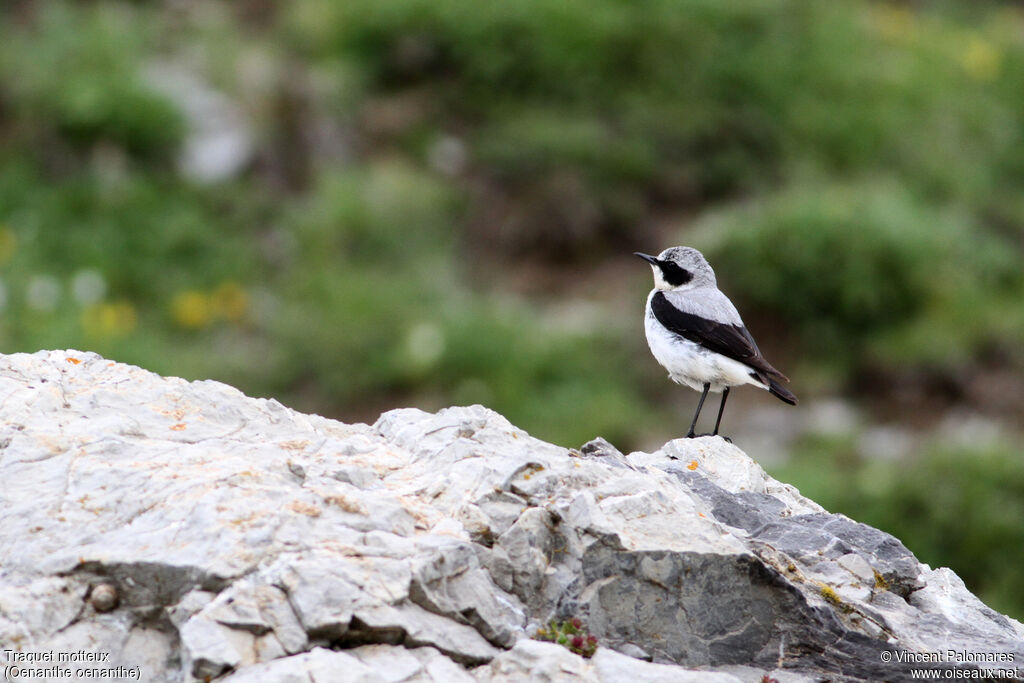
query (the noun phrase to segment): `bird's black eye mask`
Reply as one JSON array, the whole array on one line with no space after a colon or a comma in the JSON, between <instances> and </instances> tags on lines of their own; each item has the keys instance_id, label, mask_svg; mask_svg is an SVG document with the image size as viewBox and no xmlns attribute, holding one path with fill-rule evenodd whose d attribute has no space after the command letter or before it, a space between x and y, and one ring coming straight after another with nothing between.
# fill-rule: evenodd
<instances>
[{"instance_id":1,"label":"bird's black eye mask","mask_svg":"<svg viewBox=\"0 0 1024 683\"><path fill-rule=\"evenodd\" d=\"M691 272L683 268L674 262L666 260L660 260L657 262L662 274L664 280L669 284L673 286L680 286L687 283L692 280L693 276Z\"/></svg>"}]
</instances>

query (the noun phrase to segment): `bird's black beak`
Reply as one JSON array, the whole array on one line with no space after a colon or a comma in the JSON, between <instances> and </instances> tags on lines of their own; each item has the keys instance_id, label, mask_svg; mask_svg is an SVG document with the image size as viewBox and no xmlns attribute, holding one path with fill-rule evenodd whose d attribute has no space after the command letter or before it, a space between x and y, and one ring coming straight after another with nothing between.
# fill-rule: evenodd
<instances>
[{"instance_id":1,"label":"bird's black beak","mask_svg":"<svg viewBox=\"0 0 1024 683\"><path fill-rule=\"evenodd\" d=\"M639 257L647 261L652 265L658 265L658 259L653 256L639 252L634 252L634 255Z\"/></svg>"}]
</instances>

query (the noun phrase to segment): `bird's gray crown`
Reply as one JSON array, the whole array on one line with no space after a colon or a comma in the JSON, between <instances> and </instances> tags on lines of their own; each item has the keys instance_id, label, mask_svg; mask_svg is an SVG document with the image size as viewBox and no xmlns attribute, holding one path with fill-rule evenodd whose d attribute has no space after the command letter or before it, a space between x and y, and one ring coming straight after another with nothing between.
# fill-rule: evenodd
<instances>
[{"instance_id":1,"label":"bird's gray crown","mask_svg":"<svg viewBox=\"0 0 1024 683\"><path fill-rule=\"evenodd\" d=\"M705 258L697 249L682 246L668 248L659 254L658 261L663 272L674 267L679 268L690 274L691 278L685 285L688 289L705 286L717 286L716 277L712 268Z\"/></svg>"}]
</instances>

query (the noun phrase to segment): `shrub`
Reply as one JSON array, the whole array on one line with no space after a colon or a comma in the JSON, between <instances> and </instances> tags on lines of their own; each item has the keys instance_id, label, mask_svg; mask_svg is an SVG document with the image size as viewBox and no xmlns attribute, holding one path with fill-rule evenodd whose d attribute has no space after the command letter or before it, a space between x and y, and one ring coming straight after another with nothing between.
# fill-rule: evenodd
<instances>
[{"instance_id":1,"label":"shrub","mask_svg":"<svg viewBox=\"0 0 1024 683\"><path fill-rule=\"evenodd\" d=\"M59 150L47 149L59 141L75 152L88 151L97 143L110 144L141 160L164 161L177 147L184 134L184 122L176 106L146 85L140 71L151 35L146 23L139 15L146 10L105 3L86 5L55 2L39 4L32 20L16 19L0 21L0 93L9 103L22 148L37 158L53 155Z\"/></svg>"},{"instance_id":2,"label":"shrub","mask_svg":"<svg viewBox=\"0 0 1024 683\"><path fill-rule=\"evenodd\" d=\"M939 209L892 183L858 183L800 187L745 207L715 212L700 224L709 258L728 279L723 286L752 309L776 316L790 326L810 351L820 358L835 357L861 361L868 348L889 361L914 355L896 343L925 335L957 311L979 310L1008 291L1021 292L1021 270L1011 247L973 222L965 211ZM947 361L967 356L998 330L966 326L941 337L941 346Z\"/></svg>"}]
</instances>

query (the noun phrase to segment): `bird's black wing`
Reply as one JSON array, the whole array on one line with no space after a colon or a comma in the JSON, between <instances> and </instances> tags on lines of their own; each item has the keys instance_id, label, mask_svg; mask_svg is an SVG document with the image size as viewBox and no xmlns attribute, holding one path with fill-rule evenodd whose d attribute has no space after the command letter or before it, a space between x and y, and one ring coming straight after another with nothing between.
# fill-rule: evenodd
<instances>
[{"instance_id":1,"label":"bird's black wing","mask_svg":"<svg viewBox=\"0 0 1024 683\"><path fill-rule=\"evenodd\" d=\"M651 308L656 319L671 332L712 351L747 365L763 376L758 378L767 383L768 378L789 381L785 376L769 364L763 357L750 333L742 324L736 325L714 321L680 310L669 301L662 292L658 290L651 299Z\"/></svg>"}]
</instances>

